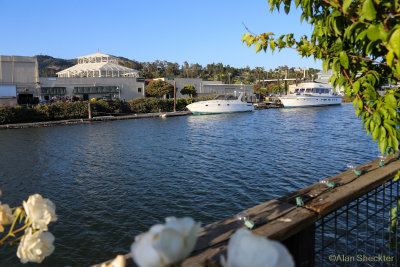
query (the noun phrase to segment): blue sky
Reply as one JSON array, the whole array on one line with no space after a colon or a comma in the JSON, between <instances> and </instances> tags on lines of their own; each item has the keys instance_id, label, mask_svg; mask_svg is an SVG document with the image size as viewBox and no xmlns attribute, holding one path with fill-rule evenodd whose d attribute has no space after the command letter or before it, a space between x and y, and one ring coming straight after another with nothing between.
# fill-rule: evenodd
<instances>
[{"instance_id":1,"label":"blue sky","mask_svg":"<svg viewBox=\"0 0 400 267\"><path fill-rule=\"evenodd\" d=\"M304 34L311 35L312 27L304 22L300 24L300 12L294 8L288 16L283 11L270 13L267 0L204 0L200 1L182 0L149 0L145 1L131 0L116 0L112 1L94 0L70 0L66 1L48 0L0 0L0 9L2 13L0 20L2 26L0 54L30 56L41 54L67 59L73 58L97 52L97 51L140 61L165 60L181 64L186 61L203 65L220 62L235 67L263 67L269 69L284 65L292 67L311 67L321 69L321 62L302 58L294 51L287 49L273 54L269 51L256 54L253 47L249 48L241 44L241 37L246 32L243 23L254 33L273 32L278 36L285 33L294 33L297 38Z\"/></svg>"}]
</instances>

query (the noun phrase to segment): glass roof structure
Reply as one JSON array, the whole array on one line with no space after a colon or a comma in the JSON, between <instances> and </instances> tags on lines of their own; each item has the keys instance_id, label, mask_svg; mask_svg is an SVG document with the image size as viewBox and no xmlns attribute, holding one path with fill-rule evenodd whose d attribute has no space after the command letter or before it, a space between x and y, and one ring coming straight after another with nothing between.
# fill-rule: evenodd
<instances>
[{"instance_id":1,"label":"glass roof structure","mask_svg":"<svg viewBox=\"0 0 400 267\"><path fill-rule=\"evenodd\" d=\"M105 54L99 53L93 54L77 58L78 64L74 66L64 70L57 73L58 77L63 78L71 78L94 77L138 77L139 71L132 69L119 65L117 58Z\"/></svg>"}]
</instances>

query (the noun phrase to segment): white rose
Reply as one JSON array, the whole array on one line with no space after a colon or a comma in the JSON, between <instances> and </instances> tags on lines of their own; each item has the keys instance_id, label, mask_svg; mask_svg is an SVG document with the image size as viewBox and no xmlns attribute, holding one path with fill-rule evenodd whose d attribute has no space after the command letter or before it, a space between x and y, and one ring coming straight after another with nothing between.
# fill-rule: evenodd
<instances>
[{"instance_id":1,"label":"white rose","mask_svg":"<svg viewBox=\"0 0 400 267\"><path fill-rule=\"evenodd\" d=\"M152 226L149 231L140 235L136 236L135 241L131 247L131 251L136 264L142 267L160 267L179 262L189 256L195 245L197 239L197 235L200 227L200 223L196 223L192 218L187 217L178 219L174 217L168 217L166 220L166 224L162 225L160 224Z\"/></svg>"},{"instance_id":2,"label":"white rose","mask_svg":"<svg viewBox=\"0 0 400 267\"><path fill-rule=\"evenodd\" d=\"M23 200L23 206L27 215L32 222L32 227L35 229L44 230L48 230L47 225L51 222L58 220L55 213L55 206L53 202L46 198L43 198L40 194L36 194L29 197L27 202Z\"/></svg>"},{"instance_id":3,"label":"white rose","mask_svg":"<svg viewBox=\"0 0 400 267\"><path fill-rule=\"evenodd\" d=\"M126 261L124 256L122 255L117 255L117 257L111 262L107 264L108 263L104 263L99 266L101 267L125 267L126 265Z\"/></svg>"},{"instance_id":4,"label":"white rose","mask_svg":"<svg viewBox=\"0 0 400 267\"><path fill-rule=\"evenodd\" d=\"M10 205L4 204L2 205L0 201L0 232L2 232L4 231L4 227L1 225L6 225L12 223L14 219L13 214L12 216L12 211L9 206Z\"/></svg>"},{"instance_id":5,"label":"white rose","mask_svg":"<svg viewBox=\"0 0 400 267\"><path fill-rule=\"evenodd\" d=\"M22 263L33 262L37 263L41 263L47 256L51 255L54 250L54 246L53 243L55 238L50 232L46 232L39 230L32 234L32 228L28 228L20 243L18 248L17 255L20 259Z\"/></svg>"},{"instance_id":6,"label":"white rose","mask_svg":"<svg viewBox=\"0 0 400 267\"><path fill-rule=\"evenodd\" d=\"M261 236L253 234L249 230L241 228L231 237L228 244L227 259L222 258L221 264L225 267L278 267L291 267L295 266L292 257L285 246L276 241L270 240Z\"/></svg>"}]
</instances>

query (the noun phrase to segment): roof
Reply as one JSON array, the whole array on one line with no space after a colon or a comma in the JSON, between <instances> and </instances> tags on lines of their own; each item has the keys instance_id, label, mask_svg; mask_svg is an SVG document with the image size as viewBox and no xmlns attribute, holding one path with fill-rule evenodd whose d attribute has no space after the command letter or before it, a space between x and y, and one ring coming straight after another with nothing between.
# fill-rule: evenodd
<instances>
[{"instance_id":1,"label":"roof","mask_svg":"<svg viewBox=\"0 0 400 267\"><path fill-rule=\"evenodd\" d=\"M139 73L139 71L122 66L114 63L108 62L100 62L98 63L92 63L78 64L72 67L66 69L57 73L59 76L63 74L79 75L81 73L95 71L120 72L120 76L124 76L124 74L135 74Z\"/></svg>"},{"instance_id":2,"label":"roof","mask_svg":"<svg viewBox=\"0 0 400 267\"><path fill-rule=\"evenodd\" d=\"M112 56L98 52L93 54L92 54L79 57L77 57L77 59L91 57L112 57Z\"/></svg>"},{"instance_id":3,"label":"roof","mask_svg":"<svg viewBox=\"0 0 400 267\"><path fill-rule=\"evenodd\" d=\"M115 57L98 52L93 54L80 57L78 57L78 64L74 66L61 71L56 73L60 77L74 77L78 76L85 77L94 77L91 75L96 75L96 77L111 77L138 76L139 71L119 65L118 66L118 61ZM95 71L98 74L94 74ZM101 73L105 71L105 74Z\"/></svg>"}]
</instances>

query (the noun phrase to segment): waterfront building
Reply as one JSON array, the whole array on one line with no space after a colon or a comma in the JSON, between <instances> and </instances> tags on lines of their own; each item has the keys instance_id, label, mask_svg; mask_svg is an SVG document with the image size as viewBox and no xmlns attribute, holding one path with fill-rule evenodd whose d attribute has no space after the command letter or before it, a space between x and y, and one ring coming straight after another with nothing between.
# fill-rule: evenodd
<instances>
[{"instance_id":1,"label":"waterfront building","mask_svg":"<svg viewBox=\"0 0 400 267\"><path fill-rule=\"evenodd\" d=\"M94 98L102 98L128 100L141 97L145 97L145 89L144 78L139 78L139 71L118 65L118 59L112 56L100 53L97 53L77 58L78 64L74 66L57 73L58 77L50 78L40 78L40 82L41 88L40 93L41 99L48 100L55 98L69 98L76 97L80 99L87 100Z\"/></svg>"},{"instance_id":2,"label":"waterfront building","mask_svg":"<svg viewBox=\"0 0 400 267\"><path fill-rule=\"evenodd\" d=\"M0 106L3 105L14 106L18 104L29 104L37 102L40 90L38 72L38 63L36 57L16 56L10 56L0 55Z\"/></svg>"}]
</instances>

